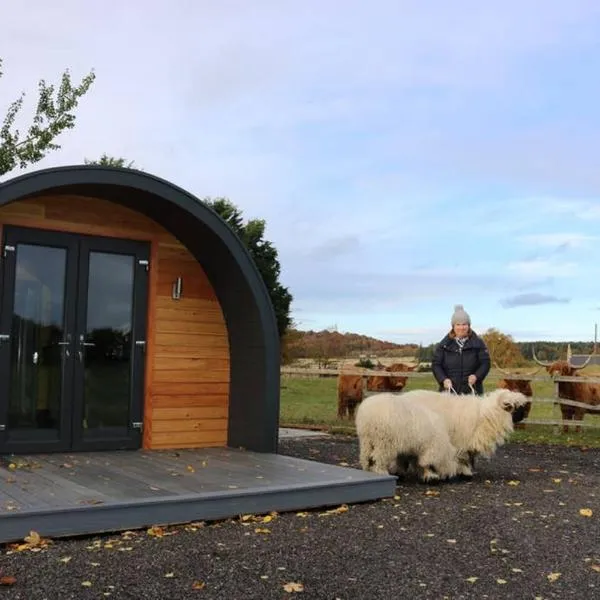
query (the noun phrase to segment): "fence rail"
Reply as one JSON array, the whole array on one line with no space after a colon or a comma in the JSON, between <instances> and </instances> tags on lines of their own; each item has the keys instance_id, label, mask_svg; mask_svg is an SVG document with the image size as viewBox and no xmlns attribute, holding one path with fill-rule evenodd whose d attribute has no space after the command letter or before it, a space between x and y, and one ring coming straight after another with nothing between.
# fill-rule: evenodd
<instances>
[{"instance_id":1,"label":"fence rail","mask_svg":"<svg viewBox=\"0 0 600 600\"><path fill-rule=\"evenodd\" d=\"M600 415L600 405L593 405L558 397L558 382L596 383L600 384L600 377L568 376L557 376L511 375L499 374L498 379L535 381L542 382L551 382L555 384L555 397L531 396L532 403L536 403L571 406L585 409L588 412ZM392 372L364 368L338 369L303 368L293 367L281 367L281 376L330 377L337 378L340 374L367 377L371 376L384 377L407 377L413 379L432 379L432 373L412 371ZM571 420L526 418L521 422L525 424L548 425L561 426L566 425L584 428L595 428L600 429L600 419L596 422L587 422ZM379 392L365 392L366 396Z\"/></svg>"},{"instance_id":2,"label":"fence rail","mask_svg":"<svg viewBox=\"0 0 600 600\"><path fill-rule=\"evenodd\" d=\"M379 370L354 368L355 369L335 369L301 368L296 367L281 367L281 375L300 375L324 377L338 377L339 374L347 375L389 377L432 378L432 372L402 371L396 371L392 372ZM595 383L600 384L600 377L570 376L559 376L507 375L502 374L498 376L499 379L533 381L558 382Z\"/></svg>"}]
</instances>

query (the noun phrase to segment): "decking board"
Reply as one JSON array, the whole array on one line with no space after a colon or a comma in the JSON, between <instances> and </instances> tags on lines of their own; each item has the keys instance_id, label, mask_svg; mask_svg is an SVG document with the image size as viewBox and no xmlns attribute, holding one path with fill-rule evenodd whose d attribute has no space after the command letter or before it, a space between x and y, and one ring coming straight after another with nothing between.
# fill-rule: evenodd
<instances>
[{"instance_id":1,"label":"decking board","mask_svg":"<svg viewBox=\"0 0 600 600\"><path fill-rule=\"evenodd\" d=\"M277 454L266 454L228 448L205 448L194 450L115 451L19 456L19 464L32 464L35 468L20 467L8 470L6 460L0 462L0 542L20 540L33 529L43 536L55 537L88 534L150 526L233 517L243 514L303 509L380 499L394 494L396 478ZM186 468L193 465L193 473Z\"/></svg>"}]
</instances>

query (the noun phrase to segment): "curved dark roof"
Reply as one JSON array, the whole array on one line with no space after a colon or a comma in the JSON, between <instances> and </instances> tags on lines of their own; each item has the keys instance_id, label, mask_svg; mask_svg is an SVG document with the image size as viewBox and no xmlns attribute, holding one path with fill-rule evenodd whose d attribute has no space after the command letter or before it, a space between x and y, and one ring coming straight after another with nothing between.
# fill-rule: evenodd
<instances>
[{"instance_id":1,"label":"curved dark roof","mask_svg":"<svg viewBox=\"0 0 600 600\"><path fill-rule=\"evenodd\" d=\"M35 171L0 183L0 206L18 200L39 195L77 194L109 200L144 214L159 223L183 243L200 263L212 284L223 310L229 336L231 368L230 380L229 445L259 451L276 452L279 416L279 340L275 316L268 292L253 260L239 238L220 216L190 193L161 178L136 170L90 165L75 165Z\"/></svg>"}]
</instances>

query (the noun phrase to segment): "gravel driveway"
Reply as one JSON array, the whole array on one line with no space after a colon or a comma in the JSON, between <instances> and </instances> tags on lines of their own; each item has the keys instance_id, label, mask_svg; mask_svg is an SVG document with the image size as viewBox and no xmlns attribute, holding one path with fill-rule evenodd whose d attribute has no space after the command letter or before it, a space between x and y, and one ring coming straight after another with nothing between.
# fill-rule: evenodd
<instances>
[{"instance_id":1,"label":"gravel driveway","mask_svg":"<svg viewBox=\"0 0 600 600\"><path fill-rule=\"evenodd\" d=\"M196 598L226 600L300 598L330 599L463 598L600 598L600 450L508 444L490 461L478 460L475 479L431 486L412 481L400 482L395 499L311 511L241 519L122 534L53 541L25 549L4 548L0 556L0 578L11 585L0 586L2 599L71 599L102 598L160 600ZM281 453L330 463L357 466L357 446L355 438L330 437L314 439L282 439Z\"/></svg>"}]
</instances>

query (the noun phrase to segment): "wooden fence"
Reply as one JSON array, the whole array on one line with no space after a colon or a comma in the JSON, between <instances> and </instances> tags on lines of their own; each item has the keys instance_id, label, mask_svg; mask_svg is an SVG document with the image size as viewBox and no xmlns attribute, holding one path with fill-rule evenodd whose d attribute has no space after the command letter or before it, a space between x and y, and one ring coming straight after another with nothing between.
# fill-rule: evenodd
<instances>
[{"instance_id":1,"label":"wooden fence","mask_svg":"<svg viewBox=\"0 0 600 600\"><path fill-rule=\"evenodd\" d=\"M281 367L281 375L288 377L305 377L309 378L320 377L337 377L341 373L345 375L359 375L365 378L369 376L388 377L394 376L399 377L406 377L412 379L433 379L432 373L411 371L393 372L355 367L341 370L335 369L302 368L294 367ZM557 376L509 375L500 374L497 379L553 382L555 387L555 396L550 398L534 395L531 399L532 403L542 403L551 404L556 407L560 405L565 405L584 408L589 411L600 416L600 405L593 406L585 403L559 398L558 393L558 382L568 382L600 384L600 377L568 376ZM584 428L595 428L600 429L600 419L592 421L580 421L556 419L535 419L527 418L522 421L523 424L549 425L560 426L566 425ZM367 395L379 392L368 392Z\"/></svg>"}]
</instances>

